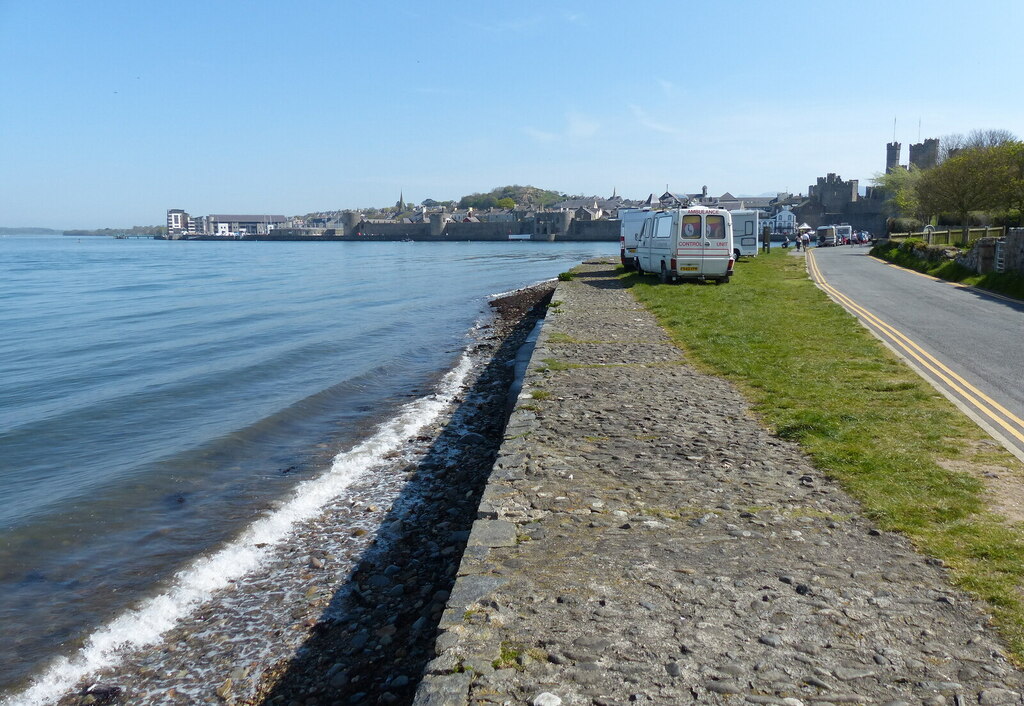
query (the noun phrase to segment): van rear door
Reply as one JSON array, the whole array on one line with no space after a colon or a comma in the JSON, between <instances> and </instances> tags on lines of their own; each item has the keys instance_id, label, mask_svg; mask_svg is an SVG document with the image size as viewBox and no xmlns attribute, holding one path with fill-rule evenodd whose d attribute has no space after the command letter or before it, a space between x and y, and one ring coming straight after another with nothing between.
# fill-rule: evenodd
<instances>
[{"instance_id":1,"label":"van rear door","mask_svg":"<svg viewBox=\"0 0 1024 706\"><path fill-rule=\"evenodd\" d=\"M719 214L709 214L705 217L705 230L703 244L702 274L706 276L722 277L727 275L729 262L733 256L726 220L726 216Z\"/></svg>"},{"instance_id":2,"label":"van rear door","mask_svg":"<svg viewBox=\"0 0 1024 706\"><path fill-rule=\"evenodd\" d=\"M700 214L682 213L676 255L676 270L681 277L699 277L702 273L704 250L703 223Z\"/></svg>"}]
</instances>

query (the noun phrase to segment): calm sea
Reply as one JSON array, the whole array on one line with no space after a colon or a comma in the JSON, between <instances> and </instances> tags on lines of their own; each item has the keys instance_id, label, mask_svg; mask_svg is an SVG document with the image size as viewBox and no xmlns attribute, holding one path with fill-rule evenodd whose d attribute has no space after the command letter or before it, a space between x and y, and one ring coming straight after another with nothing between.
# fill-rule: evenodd
<instances>
[{"instance_id":1,"label":"calm sea","mask_svg":"<svg viewBox=\"0 0 1024 706\"><path fill-rule=\"evenodd\" d=\"M53 236L0 236L0 479L0 695L24 684L57 654L70 651L129 606L159 590L160 582L221 546L269 514L301 483L326 474L337 454L360 443L411 401L428 397L461 358L473 327L486 316L488 296L549 279L590 256L617 254L617 243L358 243L184 242Z\"/></svg>"}]
</instances>

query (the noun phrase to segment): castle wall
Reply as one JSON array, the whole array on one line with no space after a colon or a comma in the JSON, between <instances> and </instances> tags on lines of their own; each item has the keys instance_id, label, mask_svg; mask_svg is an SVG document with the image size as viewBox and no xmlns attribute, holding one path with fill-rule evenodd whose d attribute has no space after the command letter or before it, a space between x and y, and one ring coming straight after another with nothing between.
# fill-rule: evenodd
<instances>
[{"instance_id":1,"label":"castle wall","mask_svg":"<svg viewBox=\"0 0 1024 706\"><path fill-rule=\"evenodd\" d=\"M504 241L509 240L509 235L521 233L518 222L499 222L495 223L487 222L468 223L450 222L446 228L442 240Z\"/></svg>"},{"instance_id":2,"label":"castle wall","mask_svg":"<svg viewBox=\"0 0 1024 706\"><path fill-rule=\"evenodd\" d=\"M556 237L556 241L619 241L621 228L619 220L582 221L574 220L565 234Z\"/></svg>"},{"instance_id":3,"label":"castle wall","mask_svg":"<svg viewBox=\"0 0 1024 706\"><path fill-rule=\"evenodd\" d=\"M420 239L430 239L430 224L383 223L373 223L362 221L356 227L356 232L363 237L370 236L380 236L384 239L400 240L405 238Z\"/></svg>"}]
</instances>

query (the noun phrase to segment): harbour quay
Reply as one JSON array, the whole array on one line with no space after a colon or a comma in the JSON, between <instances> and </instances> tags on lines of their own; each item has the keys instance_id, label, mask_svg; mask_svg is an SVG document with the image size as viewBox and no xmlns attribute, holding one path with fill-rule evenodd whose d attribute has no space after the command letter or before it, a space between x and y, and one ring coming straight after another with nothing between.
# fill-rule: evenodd
<instances>
[{"instance_id":1,"label":"harbour quay","mask_svg":"<svg viewBox=\"0 0 1024 706\"><path fill-rule=\"evenodd\" d=\"M1024 683L981 607L951 585L941 563L919 554L903 536L880 531L841 488L815 467L796 445L770 434L730 382L698 371L618 279L613 260L584 262L572 280L558 283L484 493L436 636L436 652L417 690L414 704L533 704L540 705L717 704L1020 704Z\"/></svg>"}]
</instances>

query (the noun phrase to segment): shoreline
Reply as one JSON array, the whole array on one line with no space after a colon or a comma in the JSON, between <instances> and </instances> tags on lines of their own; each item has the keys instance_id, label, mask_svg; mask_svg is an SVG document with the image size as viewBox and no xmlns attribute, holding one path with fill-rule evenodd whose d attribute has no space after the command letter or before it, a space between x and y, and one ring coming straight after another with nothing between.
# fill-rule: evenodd
<instances>
[{"instance_id":1,"label":"shoreline","mask_svg":"<svg viewBox=\"0 0 1024 706\"><path fill-rule=\"evenodd\" d=\"M480 338L465 352L475 363L451 405L399 448L385 454L386 463L361 475L345 493L329 501L315 519L297 524L271 558L252 575L240 577L171 628L157 643L131 649L117 665L92 674L55 702L62 704L131 703L277 703L319 695L334 701L365 693L364 702L410 703L424 663L432 656L434 627L444 605L481 492L504 430L507 391L513 379L515 354L542 314L556 283L546 282L492 298L492 318L478 327ZM0 700L4 704L37 703L20 690ZM358 655L350 648L365 643Z\"/></svg>"}]
</instances>

